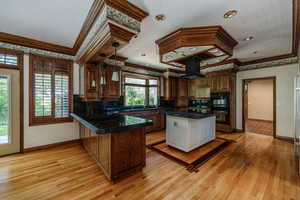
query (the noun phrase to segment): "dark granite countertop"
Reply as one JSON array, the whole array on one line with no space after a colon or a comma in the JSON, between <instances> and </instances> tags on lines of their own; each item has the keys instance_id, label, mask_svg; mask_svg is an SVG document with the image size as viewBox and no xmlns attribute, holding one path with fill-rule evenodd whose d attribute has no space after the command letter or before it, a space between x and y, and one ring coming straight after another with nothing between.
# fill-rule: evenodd
<instances>
[{"instance_id":1,"label":"dark granite countertop","mask_svg":"<svg viewBox=\"0 0 300 200\"><path fill-rule=\"evenodd\" d=\"M195 113L183 111L167 111L166 114L172 116L185 118L196 119L202 119L215 116L214 114L207 114Z\"/></svg>"},{"instance_id":2,"label":"dark granite countertop","mask_svg":"<svg viewBox=\"0 0 300 200\"><path fill-rule=\"evenodd\" d=\"M122 112L130 112L145 111L158 110L161 108L157 107L141 107L139 108L124 108L119 111Z\"/></svg>"},{"instance_id":3,"label":"dark granite countertop","mask_svg":"<svg viewBox=\"0 0 300 200\"><path fill-rule=\"evenodd\" d=\"M114 116L100 115L90 117L83 115L72 113L71 112L71 116L83 124L94 132L98 134L107 134L117 132L128 131L134 129L139 128L153 124L152 120L149 120L137 117L126 115L119 114Z\"/></svg>"}]
</instances>

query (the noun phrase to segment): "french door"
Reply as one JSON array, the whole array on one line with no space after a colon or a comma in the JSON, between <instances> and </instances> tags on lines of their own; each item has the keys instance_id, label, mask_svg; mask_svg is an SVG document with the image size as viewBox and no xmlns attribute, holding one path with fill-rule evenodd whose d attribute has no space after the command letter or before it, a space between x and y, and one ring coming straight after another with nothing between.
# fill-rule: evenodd
<instances>
[{"instance_id":1,"label":"french door","mask_svg":"<svg viewBox=\"0 0 300 200\"><path fill-rule=\"evenodd\" d=\"M20 152L20 119L21 115L20 110L20 72L17 70L4 69L0 69L0 156Z\"/></svg>"}]
</instances>

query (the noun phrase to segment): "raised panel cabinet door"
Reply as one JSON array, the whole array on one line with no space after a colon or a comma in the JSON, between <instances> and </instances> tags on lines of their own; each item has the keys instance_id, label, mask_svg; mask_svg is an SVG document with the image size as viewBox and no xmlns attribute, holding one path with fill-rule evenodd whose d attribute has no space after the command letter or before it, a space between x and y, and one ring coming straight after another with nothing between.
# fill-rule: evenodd
<instances>
[{"instance_id":1,"label":"raised panel cabinet door","mask_svg":"<svg viewBox=\"0 0 300 200\"><path fill-rule=\"evenodd\" d=\"M131 169L140 165L143 165L144 161L145 147L145 137L143 133L142 129L136 129L126 132L119 133L115 133L111 135L112 139L112 149L111 147L112 153L112 164L111 162L112 168L112 174L113 178L115 178L121 173L127 170Z\"/></svg>"},{"instance_id":2,"label":"raised panel cabinet door","mask_svg":"<svg viewBox=\"0 0 300 200\"><path fill-rule=\"evenodd\" d=\"M120 98L120 70L118 67L112 66L106 66L106 88L105 92L104 97L108 99L116 99ZM113 80L113 73L115 77L116 75L118 78L118 80Z\"/></svg>"},{"instance_id":3,"label":"raised panel cabinet door","mask_svg":"<svg viewBox=\"0 0 300 200\"><path fill-rule=\"evenodd\" d=\"M224 92L226 92L230 91L230 76L221 76L220 79L220 90Z\"/></svg>"},{"instance_id":4,"label":"raised panel cabinet door","mask_svg":"<svg viewBox=\"0 0 300 200\"><path fill-rule=\"evenodd\" d=\"M211 88L212 92L217 92L218 90L218 81L217 77L212 77L211 80Z\"/></svg>"},{"instance_id":5,"label":"raised panel cabinet door","mask_svg":"<svg viewBox=\"0 0 300 200\"><path fill-rule=\"evenodd\" d=\"M171 79L171 98L174 99L176 98L178 93L177 94L178 84L177 86L178 81L177 83L177 78L173 77Z\"/></svg>"},{"instance_id":6,"label":"raised panel cabinet door","mask_svg":"<svg viewBox=\"0 0 300 200\"><path fill-rule=\"evenodd\" d=\"M187 97L188 95L188 83L186 79L178 79L178 97Z\"/></svg>"},{"instance_id":7,"label":"raised panel cabinet door","mask_svg":"<svg viewBox=\"0 0 300 200\"><path fill-rule=\"evenodd\" d=\"M98 68L96 65L92 64L86 64L85 67L85 98L88 100L97 100L98 98L99 79L98 76Z\"/></svg>"}]
</instances>

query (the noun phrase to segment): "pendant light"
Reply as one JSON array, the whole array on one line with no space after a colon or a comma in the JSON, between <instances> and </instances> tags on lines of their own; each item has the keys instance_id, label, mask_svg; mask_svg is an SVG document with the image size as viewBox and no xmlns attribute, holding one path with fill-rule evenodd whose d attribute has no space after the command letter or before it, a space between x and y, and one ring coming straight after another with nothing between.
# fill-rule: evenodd
<instances>
[{"instance_id":1,"label":"pendant light","mask_svg":"<svg viewBox=\"0 0 300 200\"><path fill-rule=\"evenodd\" d=\"M112 45L115 49L115 53L114 57L115 61L115 66L117 66L117 46L118 48L120 44L117 42L113 42ZM118 82L119 80L119 72L117 71L113 71L112 76L112 81L114 81Z\"/></svg>"}]
</instances>

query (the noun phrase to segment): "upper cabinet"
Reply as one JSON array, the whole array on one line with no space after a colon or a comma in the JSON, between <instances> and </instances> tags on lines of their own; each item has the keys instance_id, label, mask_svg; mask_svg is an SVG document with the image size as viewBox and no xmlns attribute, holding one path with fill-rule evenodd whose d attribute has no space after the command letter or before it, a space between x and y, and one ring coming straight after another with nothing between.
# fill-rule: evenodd
<instances>
[{"instance_id":1,"label":"upper cabinet","mask_svg":"<svg viewBox=\"0 0 300 200\"><path fill-rule=\"evenodd\" d=\"M177 96L177 91L178 87L177 82L177 78L175 77L166 77L168 78L164 78L164 96L165 100L175 100Z\"/></svg>"},{"instance_id":2,"label":"upper cabinet","mask_svg":"<svg viewBox=\"0 0 300 200\"><path fill-rule=\"evenodd\" d=\"M177 93L178 91L177 97L188 97L188 80L186 79L178 78L177 87L178 85L177 89Z\"/></svg>"},{"instance_id":3,"label":"upper cabinet","mask_svg":"<svg viewBox=\"0 0 300 200\"><path fill-rule=\"evenodd\" d=\"M102 63L98 64L86 64L80 66L80 96L86 101L97 101L102 99L106 99L111 100L120 98L120 83L121 85L120 76L120 67L116 66L109 65Z\"/></svg>"},{"instance_id":4,"label":"upper cabinet","mask_svg":"<svg viewBox=\"0 0 300 200\"><path fill-rule=\"evenodd\" d=\"M98 69L97 65L93 64L86 64L80 66L80 97L87 101L93 101L98 100L99 80L99 76Z\"/></svg>"},{"instance_id":5,"label":"upper cabinet","mask_svg":"<svg viewBox=\"0 0 300 200\"><path fill-rule=\"evenodd\" d=\"M104 99L108 99L108 100L112 99L116 99L120 98L121 92L121 80L120 82L121 76L121 68L117 66L108 65L104 65L100 68L102 72L102 79L105 79L105 81L101 83L102 91L101 97Z\"/></svg>"},{"instance_id":6,"label":"upper cabinet","mask_svg":"<svg viewBox=\"0 0 300 200\"><path fill-rule=\"evenodd\" d=\"M189 87L188 92L189 90L189 97L194 99L205 98L210 96L210 93L225 92L231 92L234 85L235 73L234 73L230 71L216 71L218 72L214 72L208 73L206 78L202 78L189 81Z\"/></svg>"}]
</instances>

